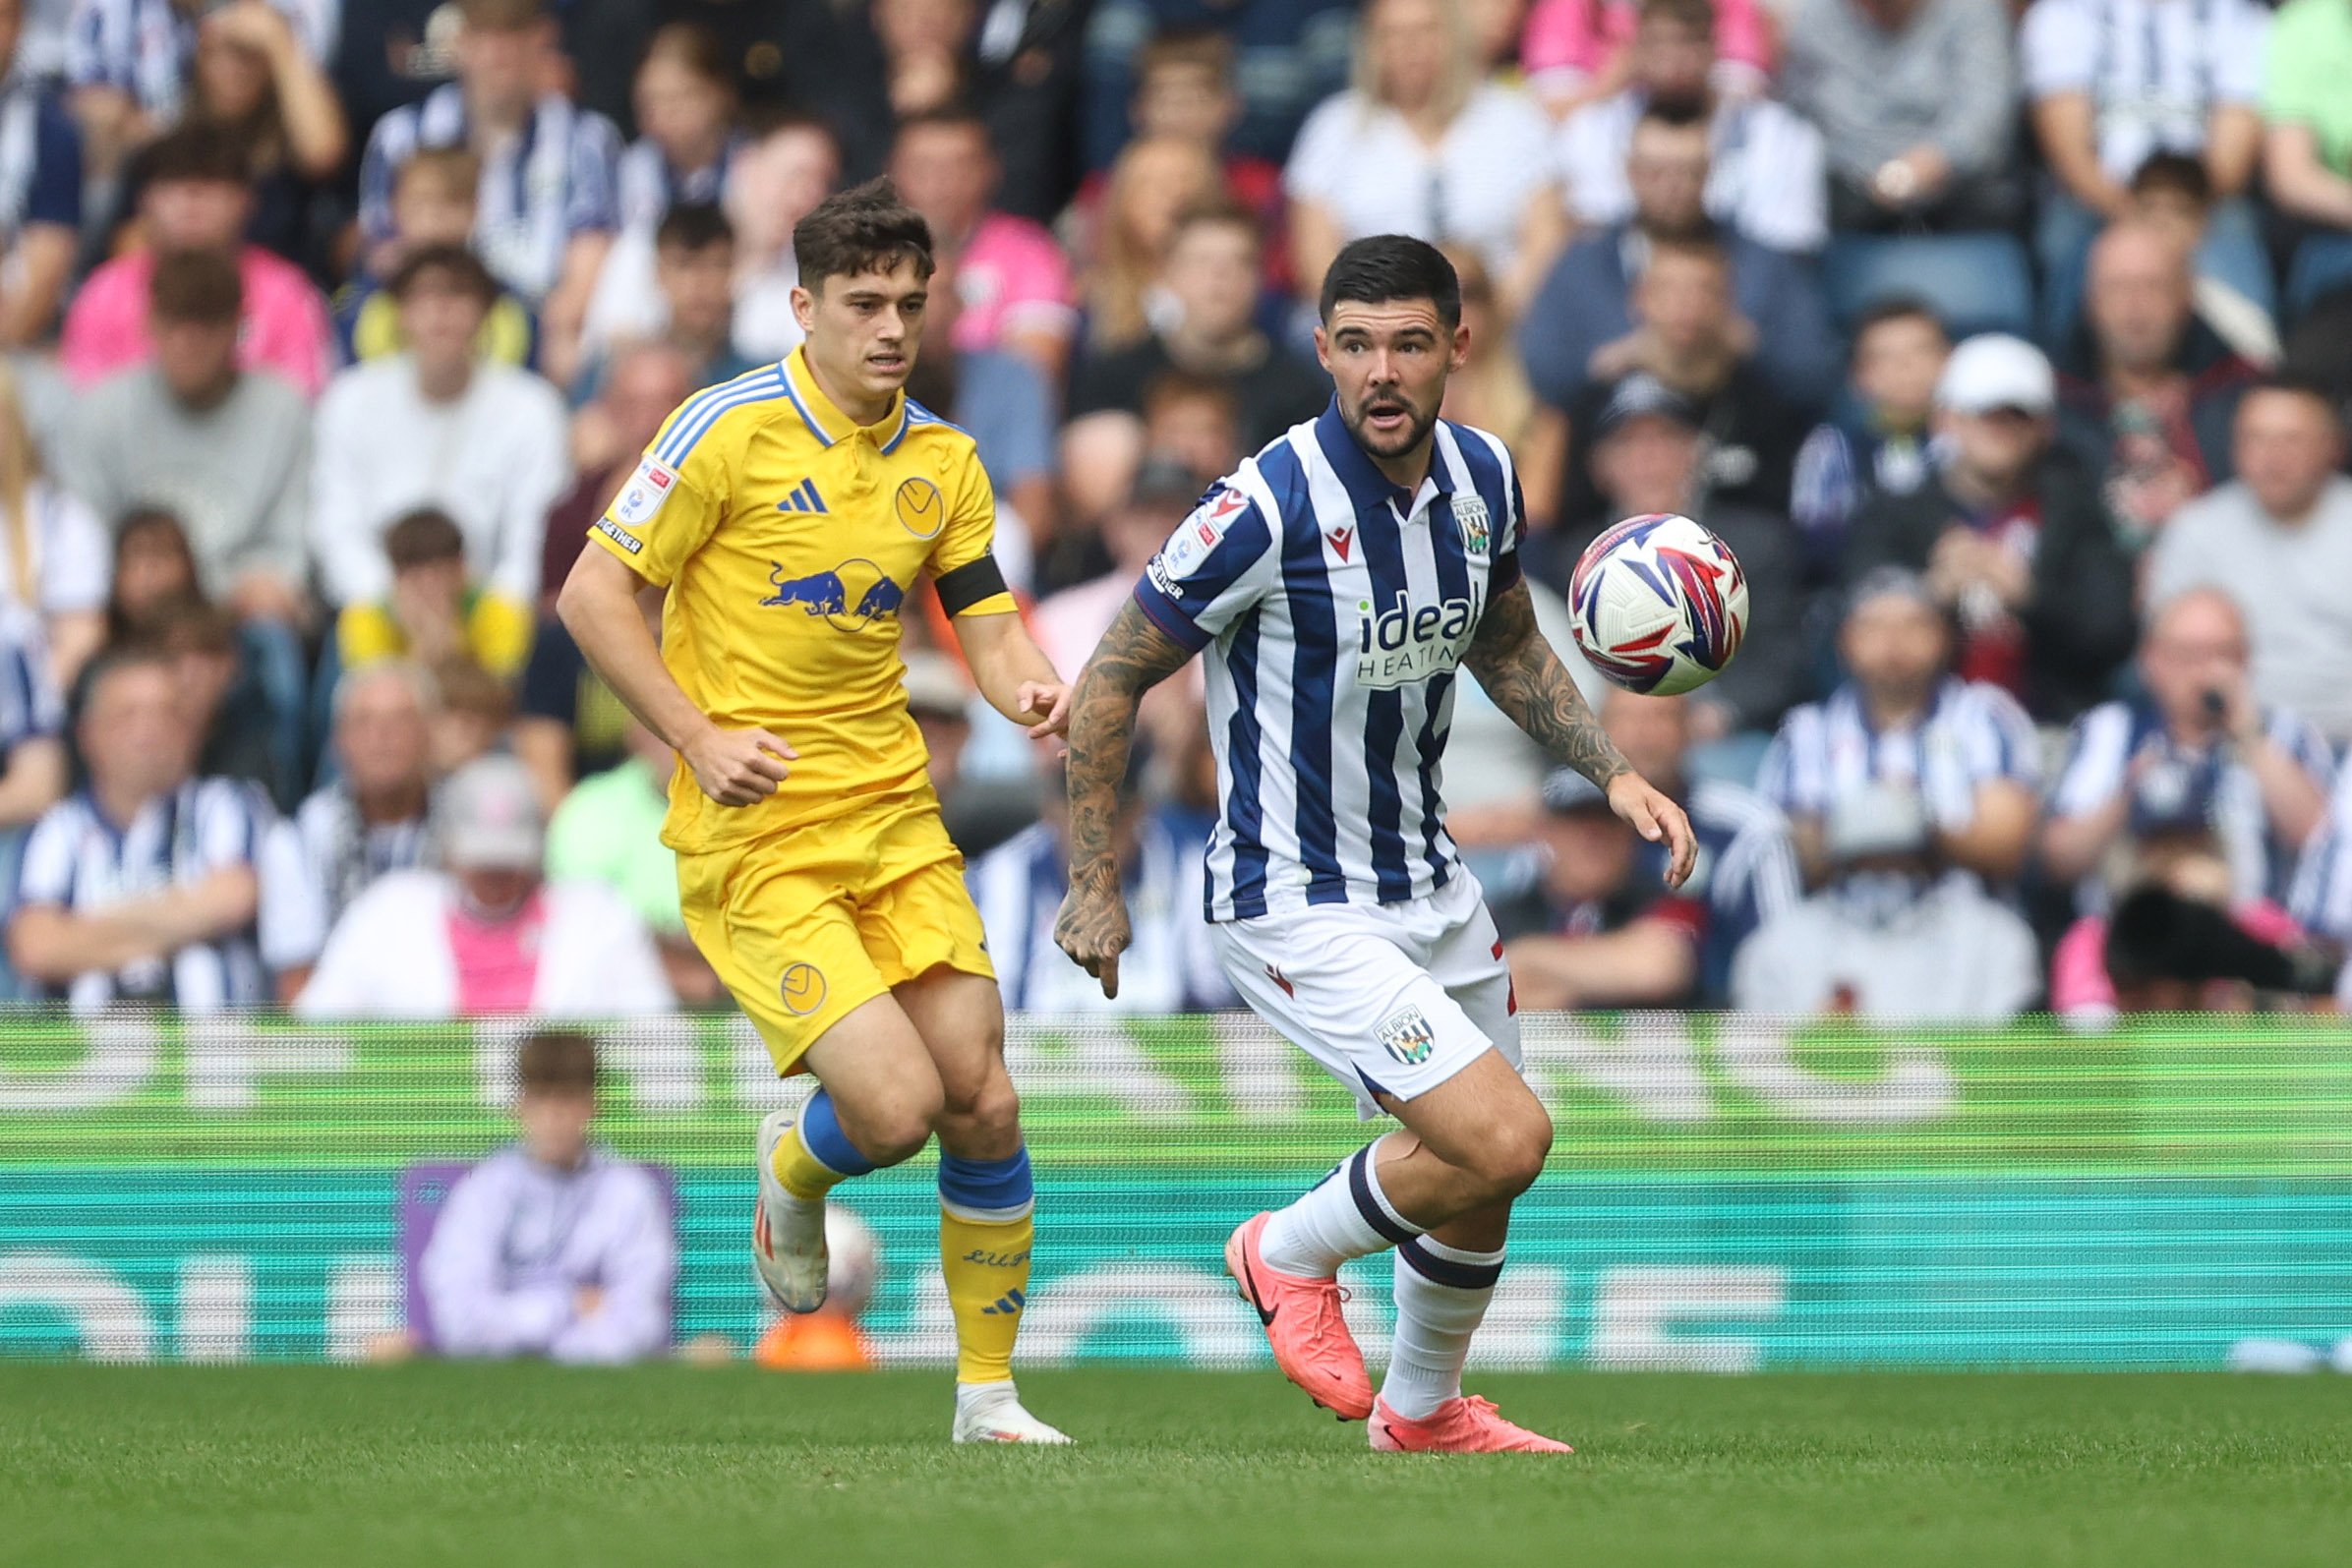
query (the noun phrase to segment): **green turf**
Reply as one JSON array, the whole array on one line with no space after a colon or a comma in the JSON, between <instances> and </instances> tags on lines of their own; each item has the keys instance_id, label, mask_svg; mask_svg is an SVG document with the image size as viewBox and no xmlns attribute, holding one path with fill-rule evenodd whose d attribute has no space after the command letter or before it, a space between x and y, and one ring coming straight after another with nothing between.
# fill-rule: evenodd
<instances>
[{"instance_id":1,"label":"green turf","mask_svg":"<svg viewBox=\"0 0 2352 1568\"><path fill-rule=\"evenodd\" d=\"M1747 1379L1580 1375L1479 1378L1512 1415L1577 1442L1573 1459L1402 1459L1366 1453L1362 1427L1324 1419L1272 1375L1092 1371L1030 1374L1023 1384L1034 1407L1085 1440L1070 1451L957 1451L944 1444L945 1383L929 1374L791 1378L739 1368L571 1372L537 1366L391 1368L120 1368L29 1365L0 1370L0 1565L88 1565L664 1564L828 1568L1178 1564L1320 1565L1732 1564L1850 1565L2218 1564L2222 1568L2352 1562L2352 1383L2330 1378L1779 1375Z\"/></svg>"}]
</instances>

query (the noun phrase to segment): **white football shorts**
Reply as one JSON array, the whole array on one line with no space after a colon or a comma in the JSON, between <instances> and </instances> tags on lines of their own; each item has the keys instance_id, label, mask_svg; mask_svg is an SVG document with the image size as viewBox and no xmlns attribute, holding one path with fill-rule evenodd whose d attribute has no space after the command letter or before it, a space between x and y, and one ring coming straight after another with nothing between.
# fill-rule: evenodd
<instances>
[{"instance_id":1,"label":"white football shorts","mask_svg":"<svg viewBox=\"0 0 2352 1568\"><path fill-rule=\"evenodd\" d=\"M1251 1008L1350 1088L1365 1119L1380 1113L1377 1092L1409 1101L1446 1081L1491 1048L1517 1070L1521 1056L1515 999L1498 932L1476 878L1459 868L1447 884L1428 899L1397 904L1328 904L1211 925L1211 938L1230 982Z\"/></svg>"}]
</instances>

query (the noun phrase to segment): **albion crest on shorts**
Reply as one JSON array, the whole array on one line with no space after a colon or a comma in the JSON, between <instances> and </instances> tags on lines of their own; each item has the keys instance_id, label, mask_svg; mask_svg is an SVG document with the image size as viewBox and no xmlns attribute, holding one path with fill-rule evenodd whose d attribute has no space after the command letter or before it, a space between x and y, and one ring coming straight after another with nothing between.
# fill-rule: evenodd
<instances>
[{"instance_id":1,"label":"albion crest on shorts","mask_svg":"<svg viewBox=\"0 0 2352 1568\"><path fill-rule=\"evenodd\" d=\"M1415 1067L1426 1061L1434 1049L1436 1037L1434 1027L1419 1006L1407 1006L1391 1014L1379 1023L1377 1033L1382 1046L1402 1066Z\"/></svg>"}]
</instances>

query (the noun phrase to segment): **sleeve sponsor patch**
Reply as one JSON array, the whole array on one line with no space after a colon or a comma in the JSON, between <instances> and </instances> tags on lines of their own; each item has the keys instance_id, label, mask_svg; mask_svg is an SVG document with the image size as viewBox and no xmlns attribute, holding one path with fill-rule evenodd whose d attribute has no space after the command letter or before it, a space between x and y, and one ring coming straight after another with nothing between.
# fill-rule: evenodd
<instances>
[{"instance_id":1,"label":"sleeve sponsor patch","mask_svg":"<svg viewBox=\"0 0 2352 1568\"><path fill-rule=\"evenodd\" d=\"M640 527L654 519L675 492L678 482L676 473L647 456L640 463L612 504L607 515L611 521L625 527Z\"/></svg>"},{"instance_id":2,"label":"sleeve sponsor patch","mask_svg":"<svg viewBox=\"0 0 2352 1568\"><path fill-rule=\"evenodd\" d=\"M643 543L607 518L599 518L594 526L597 530L605 535L633 556L641 553L644 548Z\"/></svg>"},{"instance_id":3,"label":"sleeve sponsor patch","mask_svg":"<svg viewBox=\"0 0 2352 1568\"><path fill-rule=\"evenodd\" d=\"M1229 486L1219 486L1181 523L1158 557L1166 576L1179 579L1190 574L1221 541L1230 523L1250 504L1246 495Z\"/></svg>"}]
</instances>

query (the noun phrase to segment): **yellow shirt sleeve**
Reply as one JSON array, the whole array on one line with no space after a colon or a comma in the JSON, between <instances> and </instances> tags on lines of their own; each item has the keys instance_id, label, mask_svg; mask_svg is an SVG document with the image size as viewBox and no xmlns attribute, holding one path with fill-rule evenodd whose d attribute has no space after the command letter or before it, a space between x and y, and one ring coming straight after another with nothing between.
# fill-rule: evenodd
<instances>
[{"instance_id":1,"label":"yellow shirt sleeve","mask_svg":"<svg viewBox=\"0 0 2352 1568\"><path fill-rule=\"evenodd\" d=\"M712 452L719 443L718 432L705 436L674 466L662 458L670 433L667 426L589 532L592 541L614 554L651 584L667 587L684 563L710 538L723 514L727 498L726 467Z\"/></svg>"},{"instance_id":2,"label":"yellow shirt sleeve","mask_svg":"<svg viewBox=\"0 0 2352 1568\"><path fill-rule=\"evenodd\" d=\"M951 467L946 504L949 513L926 565L936 580L990 555L997 512L993 487L975 449L966 449ZM1018 608L1009 592L998 592L966 606L957 613L966 615L1013 612Z\"/></svg>"}]
</instances>

